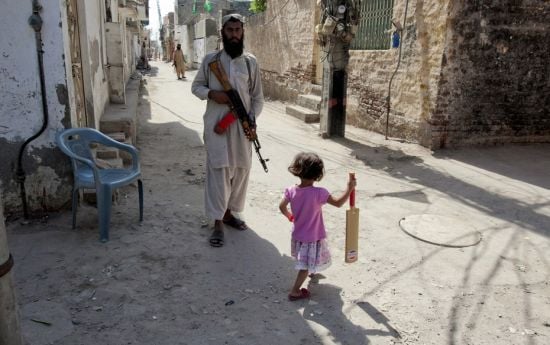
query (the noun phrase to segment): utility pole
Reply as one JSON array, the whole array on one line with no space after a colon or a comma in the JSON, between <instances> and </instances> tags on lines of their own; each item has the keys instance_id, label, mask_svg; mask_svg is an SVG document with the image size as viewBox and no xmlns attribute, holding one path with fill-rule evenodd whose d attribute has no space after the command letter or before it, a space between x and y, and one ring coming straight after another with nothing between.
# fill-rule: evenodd
<instances>
[{"instance_id":1,"label":"utility pole","mask_svg":"<svg viewBox=\"0 0 550 345\"><path fill-rule=\"evenodd\" d=\"M9 252L7 244L7 238L3 213L3 205L0 190L0 345L23 345L18 315L18 311L11 272L13 265L13 259Z\"/></svg>"},{"instance_id":2,"label":"utility pole","mask_svg":"<svg viewBox=\"0 0 550 345\"><path fill-rule=\"evenodd\" d=\"M157 9L159 24L159 42L158 40L159 46L159 54L162 61L162 58L164 50L164 30L162 17L161 12L160 4L160 0L157 0Z\"/></svg>"},{"instance_id":3,"label":"utility pole","mask_svg":"<svg viewBox=\"0 0 550 345\"><path fill-rule=\"evenodd\" d=\"M321 20L316 29L324 53L323 74L323 87L320 117L320 128L321 134L324 138L335 136L344 137L345 133L346 115L347 70L349 59L349 47L357 29L359 17L360 0L321 0Z\"/></svg>"}]
</instances>

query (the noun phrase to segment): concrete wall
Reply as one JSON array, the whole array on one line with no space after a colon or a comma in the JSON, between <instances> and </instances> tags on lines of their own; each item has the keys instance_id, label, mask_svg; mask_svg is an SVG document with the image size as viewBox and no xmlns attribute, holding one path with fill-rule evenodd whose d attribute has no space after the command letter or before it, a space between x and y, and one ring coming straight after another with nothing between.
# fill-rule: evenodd
<instances>
[{"instance_id":1,"label":"concrete wall","mask_svg":"<svg viewBox=\"0 0 550 345\"><path fill-rule=\"evenodd\" d=\"M181 44L183 52L187 62L187 65L194 65L194 55L195 57L193 42L193 32L194 34L193 26L189 25L177 25L175 31L175 44Z\"/></svg>"},{"instance_id":2,"label":"concrete wall","mask_svg":"<svg viewBox=\"0 0 550 345\"><path fill-rule=\"evenodd\" d=\"M459 1L450 8L449 29L446 39L447 45L443 58L444 63L438 97L438 105L432 122L432 130L428 145L438 147L509 142L550 142L550 2L533 0L489 1L485 7L466 1Z\"/></svg>"},{"instance_id":3,"label":"concrete wall","mask_svg":"<svg viewBox=\"0 0 550 345\"><path fill-rule=\"evenodd\" d=\"M415 141L432 148L502 142L550 142L550 65L548 61L550 41L550 3L533 0L490 1L481 7L477 2L441 0L410 0L401 43L402 53L400 67L393 80L391 90L388 135ZM260 59L265 96L293 102L298 94L307 92L316 67L315 47L312 33L315 22L316 1L290 2L283 0L273 0L265 13L252 16L245 28L245 46ZM351 51L348 76L346 123L385 134L390 79L398 63L398 49ZM394 0L393 18L403 24L406 0Z\"/></svg>"},{"instance_id":4,"label":"concrete wall","mask_svg":"<svg viewBox=\"0 0 550 345\"><path fill-rule=\"evenodd\" d=\"M192 61L193 67L198 68L204 57L208 53L216 50L218 43L218 36L209 36L211 37L201 38L193 40L193 52Z\"/></svg>"},{"instance_id":5,"label":"concrete wall","mask_svg":"<svg viewBox=\"0 0 550 345\"><path fill-rule=\"evenodd\" d=\"M84 76L84 85L87 115L92 119L95 128L99 128L99 122L109 98L109 88L106 70L105 33L104 23L105 19L104 0L78 0L78 11L81 31L80 31L82 58L82 64Z\"/></svg>"},{"instance_id":6,"label":"concrete wall","mask_svg":"<svg viewBox=\"0 0 550 345\"><path fill-rule=\"evenodd\" d=\"M216 21L211 18L205 18L193 25L189 25L188 28L192 28L193 34L193 46L191 58L191 63L194 68L198 68L204 57L207 54L218 49L221 43L219 42L220 38L218 33ZM185 50L183 54L186 54Z\"/></svg>"},{"instance_id":7,"label":"concrete wall","mask_svg":"<svg viewBox=\"0 0 550 345\"><path fill-rule=\"evenodd\" d=\"M128 79L134 73L136 69L136 49L135 44L137 44L137 30L135 33L131 27L125 26L126 40L127 43L126 48L125 65L126 63L126 78Z\"/></svg>"},{"instance_id":8,"label":"concrete wall","mask_svg":"<svg viewBox=\"0 0 550 345\"><path fill-rule=\"evenodd\" d=\"M265 95L272 98L294 101L298 94L308 92L311 87L316 62L313 61L313 47L316 0L301 1L271 0L267 9L264 13L248 17L248 22L245 26L245 49L257 56L262 72L262 82Z\"/></svg>"},{"instance_id":9,"label":"concrete wall","mask_svg":"<svg viewBox=\"0 0 550 345\"><path fill-rule=\"evenodd\" d=\"M108 70L110 101L113 103L117 103L124 104L126 99L125 94L125 87L127 79L125 63L124 53L126 50L126 37L123 24L118 22L112 22L110 23L105 23L106 27L106 43L107 61L109 65Z\"/></svg>"},{"instance_id":10,"label":"concrete wall","mask_svg":"<svg viewBox=\"0 0 550 345\"><path fill-rule=\"evenodd\" d=\"M3 6L0 24L0 48L2 56L0 60L0 82L3 90L0 95L0 188L3 192L4 205L7 214L22 211L19 188L13 178L17 162L17 154L24 141L39 131L43 123L42 96L40 89L38 62L34 32L27 22L32 12L31 1L11 2L9 6ZM46 95L49 113L48 125L46 131L28 146L23 155L23 166L27 174L25 182L29 211L60 208L69 198L71 185L69 160L55 147L55 132L71 125L71 93L66 80L67 73L65 57L70 55L65 41L66 15L63 1L56 1L43 8L41 15L43 21L42 34L44 55Z\"/></svg>"},{"instance_id":11,"label":"concrete wall","mask_svg":"<svg viewBox=\"0 0 550 345\"><path fill-rule=\"evenodd\" d=\"M118 0L108 0L109 7L111 12L111 18L112 22L120 22L119 13L119 4Z\"/></svg>"},{"instance_id":12,"label":"concrete wall","mask_svg":"<svg viewBox=\"0 0 550 345\"><path fill-rule=\"evenodd\" d=\"M426 128L436 106L441 65L447 31L448 0L410 0L403 41L401 66L393 81L391 102L390 123L390 135L420 141L428 135ZM247 27L245 44L259 58L266 96L293 102L298 94L308 92L311 82L315 82L316 66L324 56L324 52L316 53L314 29L317 19L318 12L316 1L304 1L299 4L291 3L281 0L271 1L266 12L252 17ZM352 125L384 133L386 121L388 88L390 79L397 65L398 57L398 49L386 50L350 50L350 62L348 68L348 80L346 122ZM405 0L395 0L393 17L402 23L405 10Z\"/></svg>"}]
</instances>

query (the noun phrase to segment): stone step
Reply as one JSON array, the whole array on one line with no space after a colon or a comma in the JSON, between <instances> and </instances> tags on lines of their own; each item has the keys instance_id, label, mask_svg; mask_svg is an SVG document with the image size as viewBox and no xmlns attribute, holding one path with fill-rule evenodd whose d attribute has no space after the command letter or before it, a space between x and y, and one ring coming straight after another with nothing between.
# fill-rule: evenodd
<instances>
[{"instance_id":1,"label":"stone step","mask_svg":"<svg viewBox=\"0 0 550 345\"><path fill-rule=\"evenodd\" d=\"M115 140L133 146L131 138L127 137L125 133L121 132L117 132L113 133L103 133ZM133 164L132 163L132 157L130 153L126 151L122 150L118 150L118 157L122 158L123 162L125 166Z\"/></svg>"},{"instance_id":2,"label":"stone step","mask_svg":"<svg viewBox=\"0 0 550 345\"><path fill-rule=\"evenodd\" d=\"M296 105L287 105L286 108L286 112L287 114L295 117L305 122L306 123L310 123L319 122L320 118L319 111L313 111L313 110Z\"/></svg>"},{"instance_id":3,"label":"stone step","mask_svg":"<svg viewBox=\"0 0 550 345\"><path fill-rule=\"evenodd\" d=\"M320 85L312 84L312 88L310 93L313 95L320 96L321 98L322 94L322 85Z\"/></svg>"},{"instance_id":4,"label":"stone step","mask_svg":"<svg viewBox=\"0 0 550 345\"><path fill-rule=\"evenodd\" d=\"M321 96L310 94L300 94L297 99L296 104L302 107L310 109L314 111L318 111L320 110L321 100L322 100Z\"/></svg>"},{"instance_id":5,"label":"stone step","mask_svg":"<svg viewBox=\"0 0 550 345\"><path fill-rule=\"evenodd\" d=\"M107 121L103 120L100 123L100 131L104 133L116 133L121 132L124 136L124 138L131 137L135 129L134 124L129 120L126 119L114 120L115 119ZM122 140L114 139L120 141Z\"/></svg>"},{"instance_id":6,"label":"stone step","mask_svg":"<svg viewBox=\"0 0 550 345\"><path fill-rule=\"evenodd\" d=\"M134 146L137 138L136 127L137 129L137 110L139 95L140 80L131 78L126 85L126 103L124 104L109 103L106 107L104 113L100 119L99 130L104 133L122 132L126 133L126 137L130 138Z\"/></svg>"},{"instance_id":7,"label":"stone step","mask_svg":"<svg viewBox=\"0 0 550 345\"><path fill-rule=\"evenodd\" d=\"M119 150L115 148L111 147L100 146L96 148L95 152L95 156L100 159L114 159L119 158Z\"/></svg>"},{"instance_id":8,"label":"stone step","mask_svg":"<svg viewBox=\"0 0 550 345\"><path fill-rule=\"evenodd\" d=\"M123 131L113 131L115 132L104 131L102 130L103 133L112 139L119 142L125 143L127 140L127 136L125 132Z\"/></svg>"},{"instance_id":9,"label":"stone step","mask_svg":"<svg viewBox=\"0 0 550 345\"><path fill-rule=\"evenodd\" d=\"M96 164L99 168L103 169L118 168L122 168L124 167L124 163L122 158L114 158L106 159L96 158Z\"/></svg>"}]
</instances>

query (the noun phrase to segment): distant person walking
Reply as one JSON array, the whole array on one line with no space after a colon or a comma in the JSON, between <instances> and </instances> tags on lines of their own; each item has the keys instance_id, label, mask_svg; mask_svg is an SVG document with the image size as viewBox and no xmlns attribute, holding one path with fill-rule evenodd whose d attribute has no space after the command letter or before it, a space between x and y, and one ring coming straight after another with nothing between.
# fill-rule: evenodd
<instances>
[{"instance_id":1,"label":"distant person walking","mask_svg":"<svg viewBox=\"0 0 550 345\"><path fill-rule=\"evenodd\" d=\"M214 221L214 230L209 239L210 245L214 247L221 247L224 243L224 224L239 230L246 230L249 226L242 220L235 216L233 212L242 212L244 208L252 157L252 145L250 139L244 131L239 121L225 121L232 118L229 105L230 100L221 83L208 67L211 62L216 61L222 66L233 89L238 93L249 116L255 122L263 108L264 100L260 77L260 70L256 59L253 55L243 51L244 47L244 18L238 14L230 14L222 17L222 26L223 50L210 53L205 56L192 84L192 92L199 98L207 101L206 111L203 117L204 125L204 138L206 149L205 214ZM224 128L216 131L215 128Z\"/></svg>"},{"instance_id":2,"label":"distant person walking","mask_svg":"<svg viewBox=\"0 0 550 345\"><path fill-rule=\"evenodd\" d=\"M324 174L324 164L317 154L303 152L296 155L292 163L288 168L289 172L300 179L300 184L287 187L279 206L280 211L293 223L291 241L291 255L296 261L295 268L298 272L295 282L288 295L288 299L293 301L310 297L310 292L305 288L300 288L307 277L327 268L331 263L331 257L326 240L326 234L322 212L322 206L327 203L337 207L341 207L346 202L357 183L354 179L348 180L346 191L338 197L334 197L324 188L314 186L314 182L321 180ZM290 204L292 213L286 207Z\"/></svg>"},{"instance_id":3,"label":"distant person walking","mask_svg":"<svg viewBox=\"0 0 550 345\"><path fill-rule=\"evenodd\" d=\"M177 47L173 54L173 66L175 67L177 75L178 80L182 79L186 79L185 74L185 65L186 61L183 52L181 48L181 44L177 44Z\"/></svg>"}]
</instances>

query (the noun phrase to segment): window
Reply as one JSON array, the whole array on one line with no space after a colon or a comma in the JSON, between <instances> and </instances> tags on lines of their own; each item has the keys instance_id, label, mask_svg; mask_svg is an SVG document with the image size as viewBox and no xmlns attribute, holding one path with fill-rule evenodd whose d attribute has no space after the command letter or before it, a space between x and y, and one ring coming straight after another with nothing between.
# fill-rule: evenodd
<instances>
[{"instance_id":1,"label":"window","mask_svg":"<svg viewBox=\"0 0 550 345\"><path fill-rule=\"evenodd\" d=\"M360 18L358 29L354 39L351 44L351 49L356 50L383 50L390 49L391 43L391 21L393 13L393 8L394 0L365 0L361 1Z\"/></svg>"}]
</instances>

